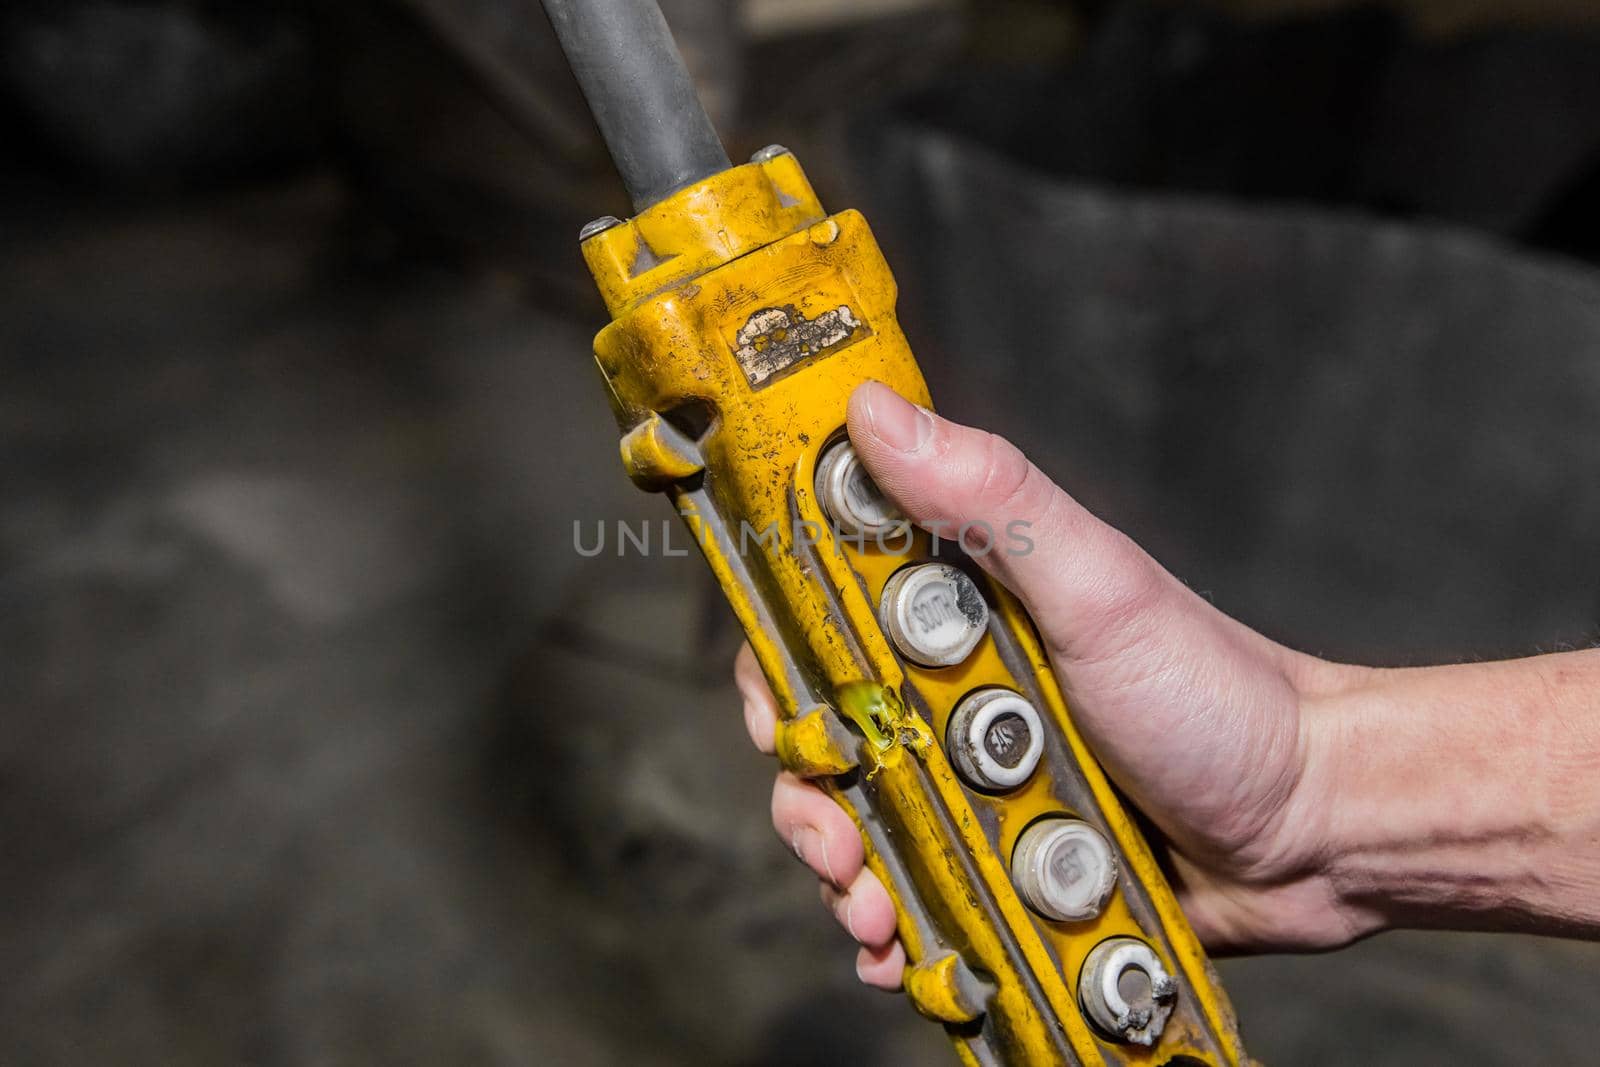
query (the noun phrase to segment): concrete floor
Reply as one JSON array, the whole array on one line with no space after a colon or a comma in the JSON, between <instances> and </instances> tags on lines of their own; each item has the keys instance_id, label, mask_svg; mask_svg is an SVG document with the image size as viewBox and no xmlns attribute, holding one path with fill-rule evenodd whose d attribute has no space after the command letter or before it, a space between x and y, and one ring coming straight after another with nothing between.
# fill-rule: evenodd
<instances>
[{"instance_id":1,"label":"concrete floor","mask_svg":"<svg viewBox=\"0 0 1600 1067\"><path fill-rule=\"evenodd\" d=\"M0 253L1 440L0 583L0 851L0 1056L7 1064L914 1064L946 1062L942 1041L898 1000L857 989L848 946L766 824L767 763L747 751L723 667L735 641L695 560L581 558L571 549L573 520L660 518L616 469L613 428L586 358L594 308L551 309L514 276L354 256L346 192L324 178L172 208L88 209L46 198L11 217ZM1306 648L1383 662L1508 652L1588 640L1598 604L1594 415L1600 408L1600 281L1576 267L1523 260L1477 240L1336 219L1046 187L946 142L908 134L892 140L863 185L907 291L907 321L952 412L1009 430L1087 499L1233 612ZM1516 938L1392 935L1328 957L1229 962L1223 966L1256 1056L1282 1064L1586 1062L1600 1034L1589 1005L1600 982L1596 947ZM966 191L999 183L1011 194L979 202ZM914 254L934 232L941 255Z\"/></svg>"}]
</instances>

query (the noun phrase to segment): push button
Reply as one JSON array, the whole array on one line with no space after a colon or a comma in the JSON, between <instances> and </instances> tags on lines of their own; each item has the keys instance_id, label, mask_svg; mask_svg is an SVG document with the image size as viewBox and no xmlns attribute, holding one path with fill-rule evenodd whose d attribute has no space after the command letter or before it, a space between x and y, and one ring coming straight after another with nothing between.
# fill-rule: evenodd
<instances>
[{"instance_id":1,"label":"push button","mask_svg":"<svg viewBox=\"0 0 1600 1067\"><path fill-rule=\"evenodd\" d=\"M881 619L896 648L910 661L926 667L951 667L967 658L985 635L988 623L988 608L975 582L964 572L948 564L928 563L901 569L886 584L880 604Z\"/></svg>"},{"instance_id":2,"label":"push button","mask_svg":"<svg viewBox=\"0 0 1600 1067\"><path fill-rule=\"evenodd\" d=\"M1115 889L1117 874L1116 858L1104 836L1087 822L1062 816L1041 819L1023 832L1012 853L1012 879L1022 897L1032 909L1048 918L1063 921L1086 921L1100 916Z\"/></svg>"},{"instance_id":3,"label":"push button","mask_svg":"<svg viewBox=\"0 0 1600 1067\"><path fill-rule=\"evenodd\" d=\"M1148 944L1135 938L1117 936L1096 946L1085 960L1079 979L1079 1000L1087 1017L1102 1034L1115 1041L1149 1047L1159 1039L1174 1008L1178 990L1177 983L1165 970L1159 958Z\"/></svg>"},{"instance_id":4,"label":"push button","mask_svg":"<svg viewBox=\"0 0 1600 1067\"><path fill-rule=\"evenodd\" d=\"M1043 753L1044 729L1038 710L1019 694L1005 688L989 688L972 693L962 700L951 716L946 733L946 745L949 756L958 773L971 786L979 790L998 791L1014 789L1028 779L1039 765Z\"/></svg>"},{"instance_id":5,"label":"push button","mask_svg":"<svg viewBox=\"0 0 1600 1067\"><path fill-rule=\"evenodd\" d=\"M850 442L842 441L827 449L818 464L816 479L818 499L826 514L842 532L857 536L876 536L890 531L902 520L901 514L874 483Z\"/></svg>"}]
</instances>

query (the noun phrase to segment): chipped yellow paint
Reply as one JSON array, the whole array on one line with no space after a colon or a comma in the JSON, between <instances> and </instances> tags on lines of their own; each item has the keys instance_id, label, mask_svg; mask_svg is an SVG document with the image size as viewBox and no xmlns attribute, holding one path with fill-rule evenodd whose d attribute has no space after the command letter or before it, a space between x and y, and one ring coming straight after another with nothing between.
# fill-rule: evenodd
<instances>
[{"instance_id":1,"label":"chipped yellow paint","mask_svg":"<svg viewBox=\"0 0 1600 1067\"><path fill-rule=\"evenodd\" d=\"M1032 916L1008 881L1007 860L1018 833L1037 816L1062 809L1044 772L1000 803L1000 848L995 849L938 744L951 709L968 691L988 685L1017 686L989 636L966 663L943 671L904 667L892 653L874 610L884 583L909 558L927 557L927 535L918 532L911 556L834 542L811 490L818 453L843 432L848 396L865 379L882 381L917 403L930 404L926 386L895 317L896 284L863 218L854 210L827 216L795 158L786 154L710 177L585 242L583 252L614 320L595 339L595 353L623 433L624 464L641 486L664 489L684 516L749 638L786 719L779 736L788 764L813 772L863 829L868 864L891 890L912 971L907 991L922 1012L944 1021L962 1062L978 1064L977 1024L954 998L954 952L993 990L983 1020L989 1052L1011 1067L1043 1067L1073 1058L1084 1064L1162 1064L1184 1054L1206 1064L1246 1064L1227 1001L1146 844L1078 735L1030 624L1012 597L991 584L990 598L1032 665L1049 714L1080 764L1129 874L1147 889L1162 929L1142 931L1121 895L1092 923L1052 923ZM1101 938L1123 934L1147 938L1198 1002L1201 1025L1175 1021L1154 1051L1100 1041L1080 1014L1073 990L1081 961ZM859 734L855 752L843 752L815 705L828 702ZM906 706L913 691L933 722ZM855 763L856 792L838 776ZM868 798L871 812L854 809L851 796Z\"/></svg>"},{"instance_id":2,"label":"chipped yellow paint","mask_svg":"<svg viewBox=\"0 0 1600 1067\"><path fill-rule=\"evenodd\" d=\"M962 986L960 957L955 952L944 952L906 969L904 984L908 996L923 1014L936 1021L955 1024L972 1022L982 1015L982 1004L974 1004Z\"/></svg>"},{"instance_id":3,"label":"chipped yellow paint","mask_svg":"<svg viewBox=\"0 0 1600 1067\"><path fill-rule=\"evenodd\" d=\"M831 711L825 707L819 707L797 717L779 722L776 731L776 749L780 760L786 768L807 779L846 774L858 767L858 759L840 743Z\"/></svg>"},{"instance_id":4,"label":"chipped yellow paint","mask_svg":"<svg viewBox=\"0 0 1600 1067\"><path fill-rule=\"evenodd\" d=\"M674 482L691 477L701 470L698 457L681 434L670 428L660 416L653 414L623 435L620 448L624 468L635 482L647 490L661 490Z\"/></svg>"}]
</instances>

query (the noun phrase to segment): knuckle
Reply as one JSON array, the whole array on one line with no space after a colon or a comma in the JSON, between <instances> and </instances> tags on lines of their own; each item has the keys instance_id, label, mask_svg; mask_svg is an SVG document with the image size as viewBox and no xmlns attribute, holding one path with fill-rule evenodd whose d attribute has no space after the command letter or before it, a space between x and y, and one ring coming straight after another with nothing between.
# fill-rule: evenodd
<instances>
[{"instance_id":1,"label":"knuckle","mask_svg":"<svg viewBox=\"0 0 1600 1067\"><path fill-rule=\"evenodd\" d=\"M1034 514L1044 510L1054 486L1015 445L1001 436L990 433L985 435L975 497L979 509L987 515L1000 518L1011 518Z\"/></svg>"}]
</instances>

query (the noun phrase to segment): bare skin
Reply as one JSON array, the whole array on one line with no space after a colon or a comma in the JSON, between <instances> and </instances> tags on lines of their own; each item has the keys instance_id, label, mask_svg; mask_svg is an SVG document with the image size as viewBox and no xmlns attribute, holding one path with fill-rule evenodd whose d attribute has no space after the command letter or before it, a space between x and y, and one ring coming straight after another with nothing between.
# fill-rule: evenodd
<instances>
[{"instance_id":1,"label":"bare skin","mask_svg":"<svg viewBox=\"0 0 1600 1067\"><path fill-rule=\"evenodd\" d=\"M1484 664L1387 671L1340 665L1287 649L1221 613L1160 567L1131 540L1093 517L1000 437L946 421L870 382L851 397L849 436L877 482L913 522L949 530L978 519L999 530L1015 519L1027 522L1036 548L1025 556L991 552L978 562L1022 599L1035 619L1082 731L1113 779L1157 827L1184 908L1206 946L1218 953L1327 950L1388 928L1407 926L1523 931L1600 939L1600 649ZM815 786L780 771L771 803L778 836L821 878L823 901L861 946L856 971L869 986L898 989L905 962L888 893L864 865L861 843L849 818ZM772 753L776 705L747 646L734 666L750 737L762 752Z\"/></svg>"}]
</instances>

